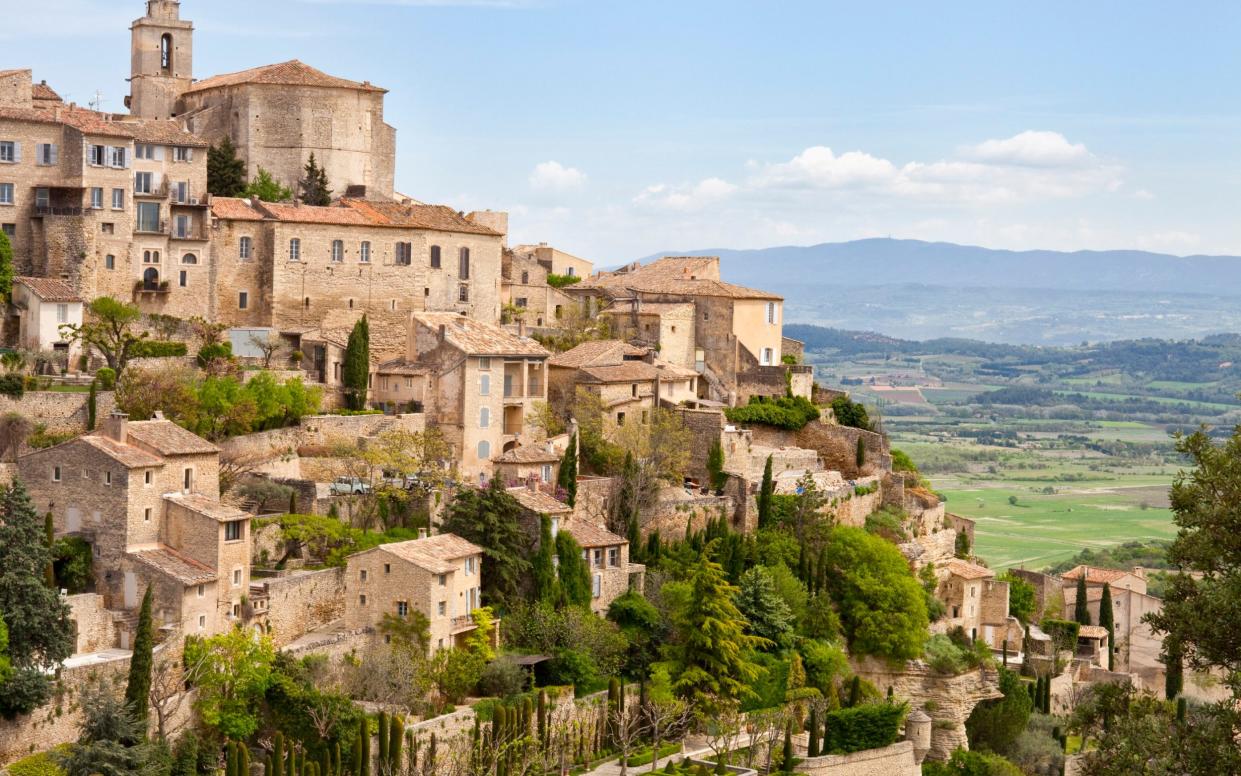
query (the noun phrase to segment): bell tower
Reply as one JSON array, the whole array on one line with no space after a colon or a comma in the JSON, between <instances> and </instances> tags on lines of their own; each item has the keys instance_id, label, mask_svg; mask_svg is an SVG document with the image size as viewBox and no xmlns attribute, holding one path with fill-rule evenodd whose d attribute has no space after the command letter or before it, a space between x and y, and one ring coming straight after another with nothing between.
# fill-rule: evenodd
<instances>
[{"instance_id":1,"label":"bell tower","mask_svg":"<svg viewBox=\"0 0 1241 776\"><path fill-rule=\"evenodd\" d=\"M180 0L146 0L146 15L132 23L130 95L126 99L126 105L132 114L141 118L168 119L174 115L178 98L192 84L192 23L180 19Z\"/></svg>"}]
</instances>

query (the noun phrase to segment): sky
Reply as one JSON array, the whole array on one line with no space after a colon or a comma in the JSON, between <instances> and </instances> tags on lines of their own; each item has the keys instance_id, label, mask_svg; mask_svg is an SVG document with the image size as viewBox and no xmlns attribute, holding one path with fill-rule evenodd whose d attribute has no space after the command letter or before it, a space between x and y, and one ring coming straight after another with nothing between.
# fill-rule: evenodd
<instances>
[{"instance_id":1,"label":"sky","mask_svg":"<svg viewBox=\"0 0 1241 776\"><path fill-rule=\"evenodd\" d=\"M194 73L198 78L296 58L332 74L387 87L386 120L397 128L397 189L418 199L465 209L507 210L512 243L543 241L605 265L678 250L805 245L880 236L948 241L1004 248L1096 249L1135 248L1179 254L1240 253L1241 138L1241 4L1233 2L973 2L809 2L693 0L182 0L182 17L195 22ZM105 110L122 111L129 65L129 23L144 12L142 0L42 0L0 28L0 68L30 67L69 100L84 104L101 93Z\"/></svg>"}]
</instances>

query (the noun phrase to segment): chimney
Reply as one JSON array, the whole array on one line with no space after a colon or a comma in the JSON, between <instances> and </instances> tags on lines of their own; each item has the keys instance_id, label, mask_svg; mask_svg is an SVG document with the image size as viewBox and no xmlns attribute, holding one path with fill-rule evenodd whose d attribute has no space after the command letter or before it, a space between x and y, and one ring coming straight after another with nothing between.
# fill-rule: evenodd
<instances>
[{"instance_id":1,"label":"chimney","mask_svg":"<svg viewBox=\"0 0 1241 776\"><path fill-rule=\"evenodd\" d=\"M160 410L155 410L152 417L153 420L166 420L164 413Z\"/></svg>"},{"instance_id":2,"label":"chimney","mask_svg":"<svg viewBox=\"0 0 1241 776\"><path fill-rule=\"evenodd\" d=\"M103 435L112 439L117 442L122 444L127 442L127 414L118 410L113 410L109 416L102 425L101 430Z\"/></svg>"},{"instance_id":3,"label":"chimney","mask_svg":"<svg viewBox=\"0 0 1241 776\"><path fill-rule=\"evenodd\" d=\"M418 539L425 539L429 536L426 528L418 528Z\"/></svg>"},{"instance_id":4,"label":"chimney","mask_svg":"<svg viewBox=\"0 0 1241 776\"><path fill-rule=\"evenodd\" d=\"M438 328L438 338L440 343L444 342L446 335L446 324L440 324Z\"/></svg>"},{"instance_id":5,"label":"chimney","mask_svg":"<svg viewBox=\"0 0 1241 776\"><path fill-rule=\"evenodd\" d=\"M518 318L518 337L526 337L525 323L524 318Z\"/></svg>"}]
</instances>

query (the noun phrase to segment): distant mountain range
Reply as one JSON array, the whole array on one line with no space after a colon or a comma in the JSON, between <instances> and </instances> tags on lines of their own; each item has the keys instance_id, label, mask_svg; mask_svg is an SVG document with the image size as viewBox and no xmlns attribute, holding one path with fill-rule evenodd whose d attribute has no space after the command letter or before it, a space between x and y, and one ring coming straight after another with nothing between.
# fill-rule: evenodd
<instances>
[{"instance_id":1,"label":"distant mountain range","mask_svg":"<svg viewBox=\"0 0 1241 776\"><path fill-rule=\"evenodd\" d=\"M1165 293L1198 293L1241 297L1241 257L1199 255L1184 257L1132 250L1063 252L1046 250L1010 251L938 242L878 238L839 243L827 243L803 247L789 246L747 250L716 249L666 252L658 255L719 255L724 278L730 282L780 291L794 298L807 284L852 287L903 284L954 287Z\"/></svg>"}]
</instances>

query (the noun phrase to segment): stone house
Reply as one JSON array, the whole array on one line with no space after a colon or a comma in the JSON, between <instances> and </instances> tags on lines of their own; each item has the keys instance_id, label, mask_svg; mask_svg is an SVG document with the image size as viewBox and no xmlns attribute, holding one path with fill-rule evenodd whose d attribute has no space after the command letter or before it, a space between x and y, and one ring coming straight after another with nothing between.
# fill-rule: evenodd
<instances>
[{"instance_id":1,"label":"stone house","mask_svg":"<svg viewBox=\"0 0 1241 776\"><path fill-rule=\"evenodd\" d=\"M593 262L573 255L544 243L540 243L536 245L518 245L513 248L513 252L519 257L525 257L537 263L549 274L553 274L565 277L589 278L593 271Z\"/></svg>"},{"instance_id":2,"label":"stone house","mask_svg":"<svg viewBox=\"0 0 1241 776\"><path fill-rule=\"evenodd\" d=\"M563 291L548 284L547 277L550 271L531 256L517 253L511 250L505 250L502 257L501 286L501 303L518 309L510 315L519 318L523 324L536 328L554 327L566 311L577 306L577 302Z\"/></svg>"},{"instance_id":3,"label":"stone house","mask_svg":"<svg viewBox=\"0 0 1241 776\"><path fill-rule=\"evenodd\" d=\"M92 546L96 589L109 609L132 610L139 605L143 589L149 585L154 589L157 619L163 626L206 636L224 630L238 620L249 583L250 514L219 503L219 448L163 418L132 423L119 411L105 420L98 431L24 456L17 461L18 475L27 487L36 508L52 513L55 534L80 536Z\"/></svg>"},{"instance_id":4,"label":"stone house","mask_svg":"<svg viewBox=\"0 0 1241 776\"><path fill-rule=\"evenodd\" d=\"M412 540L382 545L348 557L345 578L345 622L348 629L379 628L387 614L404 619L413 611L420 612L428 618L431 652L460 645L465 635L477 628L470 614L481 605L482 548L452 534L441 534Z\"/></svg>"},{"instance_id":5,"label":"stone house","mask_svg":"<svg viewBox=\"0 0 1241 776\"><path fill-rule=\"evenodd\" d=\"M564 450L558 450L555 442L549 440L543 443L516 447L492 458L496 478L500 477L504 483L514 483L535 482L541 484L553 484L557 482ZM567 448L568 442L566 437L560 447Z\"/></svg>"},{"instance_id":6,"label":"stone house","mask_svg":"<svg viewBox=\"0 0 1241 776\"><path fill-rule=\"evenodd\" d=\"M1144 571L1105 569L1080 565L1060 576L1064 603L1064 617L1071 620L1076 609L1078 579L1085 575L1087 588L1087 606L1092 622L1098 626L1103 584L1108 584L1112 598L1114 630L1114 643L1117 669L1137 673L1148 683L1156 684L1163 671L1163 665L1159 658L1162 647L1162 637L1154 632L1143 620L1146 614L1161 612L1163 601L1148 594Z\"/></svg>"},{"instance_id":7,"label":"stone house","mask_svg":"<svg viewBox=\"0 0 1241 776\"><path fill-rule=\"evenodd\" d=\"M606 418L605 429L615 429L629 422L648 423L652 409L662 406L674 406L683 402L697 403L697 372L655 358L650 350L618 340L601 340L583 343L549 359L550 386L549 399L555 408L566 414L570 412L578 389L584 389L599 398Z\"/></svg>"},{"instance_id":8,"label":"stone house","mask_svg":"<svg viewBox=\"0 0 1241 776\"><path fill-rule=\"evenodd\" d=\"M11 304L18 320L17 331L17 343L20 347L36 351L52 351L64 354L70 370L76 368L75 361L78 345L65 340L61 327L68 325L81 325L83 318L83 305L81 297L64 281L50 278L16 277L13 284Z\"/></svg>"},{"instance_id":9,"label":"stone house","mask_svg":"<svg viewBox=\"0 0 1241 776\"><path fill-rule=\"evenodd\" d=\"M1001 649L1006 639L1013 650L1021 643L1021 629L1015 618L1009 617L1009 584L995 579L994 570L955 558L937 569L940 579L935 595L947 608L945 616L931 626L934 631L943 632L960 626L971 639L981 639L993 649Z\"/></svg>"}]
</instances>

